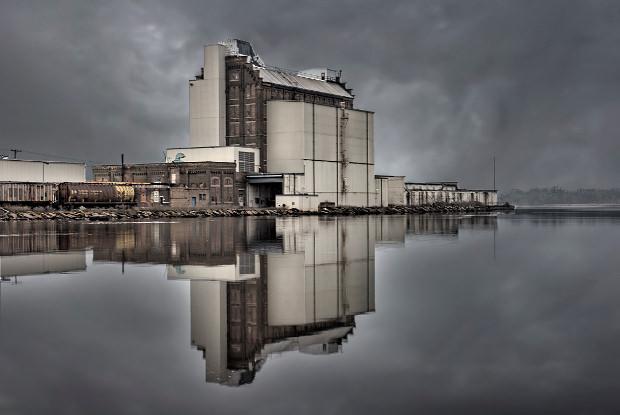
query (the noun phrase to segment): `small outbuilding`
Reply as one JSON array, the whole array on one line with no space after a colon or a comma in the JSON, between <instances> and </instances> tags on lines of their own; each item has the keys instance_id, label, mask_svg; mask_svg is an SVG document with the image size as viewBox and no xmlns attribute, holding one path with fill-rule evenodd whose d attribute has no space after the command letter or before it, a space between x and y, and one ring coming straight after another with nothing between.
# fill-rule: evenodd
<instances>
[{"instance_id":1,"label":"small outbuilding","mask_svg":"<svg viewBox=\"0 0 620 415\"><path fill-rule=\"evenodd\" d=\"M375 175L375 185L376 189L375 206L384 207L392 205L393 206L402 206L405 202L405 176Z\"/></svg>"}]
</instances>

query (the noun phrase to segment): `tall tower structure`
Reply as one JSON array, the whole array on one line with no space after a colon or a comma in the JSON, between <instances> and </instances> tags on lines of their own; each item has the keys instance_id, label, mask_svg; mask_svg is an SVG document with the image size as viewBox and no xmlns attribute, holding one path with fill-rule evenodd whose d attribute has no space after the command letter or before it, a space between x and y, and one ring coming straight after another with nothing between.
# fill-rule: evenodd
<instances>
[{"instance_id":1,"label":"tall tower structure","mask_svg":"<svg viewBox=\"0 0 620 415\"><path fill-rule=\"evenodd\" d=\"M220 44L214 44L204 47L204 65L200 76L190 82L190 147L226 146L226 74L225 59L228 48Z\"/></svg>"}]
</instances>

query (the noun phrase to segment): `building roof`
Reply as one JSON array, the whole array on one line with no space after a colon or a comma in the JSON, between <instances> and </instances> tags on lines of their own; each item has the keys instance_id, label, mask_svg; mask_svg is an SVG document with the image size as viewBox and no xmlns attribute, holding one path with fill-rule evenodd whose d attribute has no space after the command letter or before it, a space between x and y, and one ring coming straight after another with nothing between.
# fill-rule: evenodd
<instances>
[{"instance_id":1,"label":"building roof","mask_svg":"<svg viewBox=\"0 0 620 415\"><path fill-rule=\"evenodd\" d=\"M459 183L455 181L435 181L433 182L407 182L404 184L408 184L427 185L456 185Z\"/></svg>"},{"instance_id":2,"label":"building roof","mask_svg":"<svg viewBox=\"0 0 620 415\"><path fill-rule=\"evenodd\" d=\"M287 72L273 68L256 67L259 71L263 82L294 88L312 91L352 99L353 97L341 84L292 73Z\"/></svg>"},{"instance_id":3,"label":"building roof","mask_svg":"<svg viewBox=\"0 0 620 415\"><path fill-rule=\"evenodd\" d=\"M34 162L35 163L56 164L64 164L79 165L83 165L84 167L85 163L84 162L66 161L52 161L40 160L18 159L0 159L0 161L5 162L23 162L30 163Z\"/></svg>"},{"instance_id":4,"label":"building roof","mask_svg":"<svg viewBox=\"0 0 620 415\"><path fill-rule=\"evenodd\" d=\"M198 149L203 149L224 148L249 149L250 150L260 150L256 147L252 147L236 145L232 145L228 146L200 146L178 147L170 147L165 149L168 150L177 150Z\"/></svg>"}]
</instances>

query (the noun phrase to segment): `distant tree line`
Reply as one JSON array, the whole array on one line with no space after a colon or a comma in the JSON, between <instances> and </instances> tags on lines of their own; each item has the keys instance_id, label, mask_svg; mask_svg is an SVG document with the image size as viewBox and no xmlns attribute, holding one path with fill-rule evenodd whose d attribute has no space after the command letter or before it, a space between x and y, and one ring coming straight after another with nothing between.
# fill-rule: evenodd
<instances>
[{"instance_id":1,"label":"distant tree line","mask_svg":"<svg viewBox=\"0 0 620 415\"><path fill-rule=\"evenodd\" d=\"M499 197L500 202L507 202L518 205L562 204L611 203L620 203L620 189L586 189L568 190L556 186L549 188L536 188L527 190L513 189L507 192L500 192Z\"/></svg>"}]
</instances>

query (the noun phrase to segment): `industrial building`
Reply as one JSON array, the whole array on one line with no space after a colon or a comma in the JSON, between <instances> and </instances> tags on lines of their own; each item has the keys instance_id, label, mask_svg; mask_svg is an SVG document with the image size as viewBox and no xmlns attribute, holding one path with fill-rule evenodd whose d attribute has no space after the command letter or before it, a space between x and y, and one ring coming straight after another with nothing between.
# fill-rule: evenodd
<instances>
[{"instance_id":1,"label":"industrial building","mask_svg":"<svg viewBox=\"0 0 620 415\"><path fill-rule=\"evenodd\" d=\"M328 69L313 69L305 71L292 71L266 66L248 42L234 39L204 47L204 64L199 75L189 82L190 112L190 148L172 149L166 158L180 160L176 155L191 153L194 161L218 161L227 147L257 148L259 175L247 175L246 205L252 207L277 206L316 210L321 203L355 206L372 206L375 201L374 168L374 113L353 108L354 96L343 81L341 72ZM235 161L240 166L240 156Z\"/></svg>"},{"instance_id":2,"label":"industrial building","mask_svg":"<svg viewBox=\"0 0 620 415\"><path fill-rule=\"evenodd\" d=\"M207 162L215 162L236 163L236 172L243 173L259 173L260 152L257 148L234 146L217 146L215 147L186 147L170 148L166 149L166 163Z\"/></svg>"},{"instance_id":3,"label":"industrial building","mask_svg":"<svg viewBox=\"0 0 620 415\"><path fill-rule=\"evenodd\" d=\"M235 39L204 47L204 63L198 75L189 82L190 114L189 120L190 132L190 147L211 146L233 146L254 147L260 149L262 172L267 172L267 127L268 123L267 102L274 100L293 100L335 107L353 108L353 95L342 80L340 72L326 69L297 72L267 66L257 54L249 42Z\"/></svg>"},{"instance_id":4,"label":"industrial building","mask_svg":"<svg viewBox=\"0 0 620 415\"><path fill-rule=\"evenodd\" d=\"M217 162L197 162L175 163L165 163L128 164L118 165L100 165L92 167L95 182L129 182L135 185L138 195L137 201L143 206L166 205L173 207L190 207L203 208L219 206L239 206L239 201L244 199L244 188L237 185L236 167L235 163Z\"/></svg>"},{"instance_id":5,"label":"industrial building","mask_svg":"<svg viewBox=\"0 0 620 415\"><path fill-rule=\"evenodd\" d=\"M71 182L85 182L85 171L86 167L84 163L48 161L11 159L0 159L0 182L50 183Z\"/></svg>"},{"instance_id":6,"label":"industrial building","mask_svg":"<svg viewBox=\"0 0 620 415\"><path fill-rule=\"evenodd\" d=\"M233 39L204 47L204 62L199 74L189 82L190 130L190 148L168 149L166 161L224 161L236 163L238 172L247 172L244 205L251 207L272 206L316 211L320 205L351 206L376 206L429 204L442 201L469 203L497 204L496 191L474 191L451 188L449 183L437 191L432 183L405 186L404 176L374 176L374 112L354 108L354 96L343 80L341 71L318 69L291 71L266 65L249 42ZM250 161L242 161L240 155L255 147L255 170L249 170Z\"/></svg>"},{"instance_id":7,"label":"industrial building","mask_svg":"<svg viewBox=\"0 0 620 415\"><path fill-rule=\"evenodd\" d=\"M455 182L419 183L405 182L404 176L374 175L374 112L354 108L354 95L343 80L342 72L325 68L291 71L266 65L249 42L234 39L204 47L204 62L199 74L189 81L189 130L190 146L167 148L164 163L101 165L92 167L95 182L122 182L134 187L134 196L131 204L141 207L161 206L199 208L240 206L293 208L315 212L322 206L373 206L424 205L440 202L497 205L496 190L460 190ZM0 160L0 203L59 204L56 189L45 187L46 183L72 183L85 181L85 165L80 163L14 160Z\"/></svg>"},{"instance_id":8,"label":"industrial building","mask_svg":"<svg viewBox=\"0 0 620 415\"><path fill-rule=\"evenodd\" d=\"M405 185L405 197L407 206L415 206L426 205L440 202L443 203L476 203L486 205L497 205L497 190L471 190L458 188L457 182L433 182L419 183L407 182Z\"/></svg>"}]
</instances>

